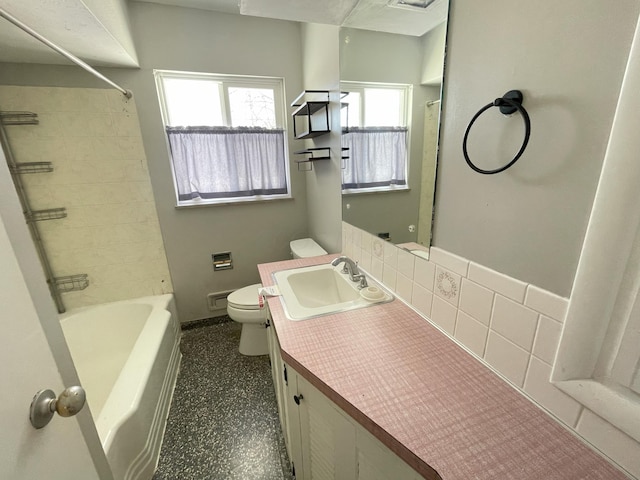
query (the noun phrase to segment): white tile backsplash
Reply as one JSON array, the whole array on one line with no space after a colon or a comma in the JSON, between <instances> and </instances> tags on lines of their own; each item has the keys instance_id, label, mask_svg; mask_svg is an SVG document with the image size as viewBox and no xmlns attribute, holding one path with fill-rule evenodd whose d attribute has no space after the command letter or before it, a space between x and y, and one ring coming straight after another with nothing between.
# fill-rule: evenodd
<instances>
[{"instance_id":1,"label":"white tile backsplash","mask_svg":"<svg viewBox=\"0 0 640 480\"><path fill-rule=\"evenodd\" d=\"M524 303L525 305L541 313L558 321L563 322L565 317L568 305L568 300L566 299L532 285L528 285Z\"/></svg>"},{"instance_id":2,"label":"white tile backsplash","mask_svg":"<svg viewBox=\"0 0 640 480\"><path fill-rule=\"evenodd\" d=\"M461 276L438 265L436 267L434 293L439 297L450 303L457 308L460 295Z\"/></svg>"},{"instance_id":3,"label":"white tile backsplash","mask_svg":"<svg viewBox=\"0 0 640 480\"><path fill-rule=\"evenodd\" d=\"M460 309L488 327L490 321L494 298L494 292L479 285L463 277L462 282L460 298Z\"/></svg>"},{"instance_id":4,"label":"white tile backsplash","mask_svg":"<svg viewBox=\"0 0 640 480\"><path fill-rule=\"evenodd\" d=\"M551 366L548 365L534 357L532 357L527 373L524 387L524 391L531 396L534 400L547 409L564 423L571 427L575 427L579 415L583 407L575 400L558 389L549 381L551 374Z\"/></svg>"},{"instance_id":5,"label":"white tile backsplash","mask_svg":"<svg viewBox=\"0 0 640 480\"><path fill-rule=\"evenodd\" d=\"M395 291L397 295L404 299L412 299L413 281L411 278L407 277L402 274L398 272L397 274Z\"/></svg>"},{"instance_id":6,"label":"white tile backsplash","mask_svg":"<svg viewBox=\"0 0 640 480\"><path fill-rule=\"evenodd\" d=\"M535 402L578 433L640 479L640 444L595 415L551 384L549 378L568 303L567 299L462 258L436 247L432 248L430 260L411 256L406 251L361 230L360 244L362 249L354 250L352 235L356 228L344 223L343 252L354 252L361 257L361 264L373 277L389 286L402 299L412 305L414 309L476 355L478 359L502 375ZM455 296L450 292L455 283L457 290ZM438 273L443 275L438 289ZM365 264L369 249L370 265ZM95 242L97 234L90 237Z\"/></svg>"},{"instance_id":7,"label":"white tile backsplash","mask_svg":"<svg viewBox=\"0 0 640 480\"><path fill-rule=\"evenodd\" d=\"M473 262L471 262L469 266L468 278L485 287L518 302L522 303L524 299L526 290L527 284L503 274L495 271Z\"/></svg>"},{"instance_id":8,"label":"white tile backsplash","mask_svg":"<svg viewBox=\"0 0 640 480\"><path fill-rule=\"evenodd\" d=\"M529 352L531 352L537 326L538 317L538 313L500 295L496 295L492 316L491 325L492 330L496 331L506 338Z\"/></svg>"},{"instance_id":9,"label":"white tile backsplash","mask_svg":"<svg viewBox=\"0 0 640 480\"><path fill-rule=\"evenodd\" d=\"M415 283L414 283L412 291L411 301L411 305L417 309L421 313L426 317L431 318L431 313L433 298L433 294L429 291L423 287Z\"/></svg>"},{"instance_id":10,"label":"white tile backsplash","mask_svg":"<svg viewBox=\"0 0 640 480\"><path fill-rule=\"evenodd\" d=\"M472 317L468 315L459 309L454 337L467 347L479 357L483 359L488 333L488 327L482 323L479 322Z\"/></svg>"},{"instance_id":11,"label":"white tile backsplash","mask_svg":"<svg viewBox=\"0 0 640 480\"><path fill-rule=\"evenodd\" d=\"M436 247L430 247L430 260L435 263L444 267L449 270L462 276L466 276L468 272L469 262L468 260Z\"/></svg>"},{"instance_id":12,"label":"white tile backsplash","mask_svg":"<svg viewBox=\"0 0 640 480\"><path fill-rule=\"evenodd\" d=\"M529 353L495 332L490 331L484 357L486 361L515 385L519 387L523 386L525 375L530 357Z\"/></svg>"},{"instance_id":13,"label":"white tile backsplash","mask_svg":"<svg viewBox=\"0 0 640 480\"><path fill-rule=\"evenodd\" d=\"M416 257L414 265L414 275L413 280L419 285L433 292L434 288L435 274L435 264L425 259Z\"/></svg>"},{"instance_id":14,"label":"white tile backsplash","mask_svg":"<svg viewBox=\"0 0 640 480\"><path fill-rule=\"evenodd\" d=\"M637 478L640 478L640 446L637 442L589 410L585 408L581 415L576 429L579 434L610 458L614 458L620 465Z\"/></svg>"},{"instance_id":15,"label":"white tile backsplash","mask_svg":"<svg viewBox=\"0 0 640 480\"><path fill-rule=\"evenodd\" d=\"M408 278L413 279L414 272L414 268L415 260L416 256L409 252L405 250L399 249L398 251L397 268L398 272Z\"/></svg>"},{"instance_id":16,"label":"white tile backsplash","mask_svg":"<svg viewBox=\"0 0 640 480\"><path fill-rule=\"evenodd\" d=\"M434 295L431 313L431 318L434 323L438 325L448 333L453 335L455 328L457 313L457 309L448 302Z\"/></svg>"},{"instance_id":17,"label":"white tile backsplash","mask_svg":"<svg viewBox=\"0 0 640 480\"><path fill-rule=\"evenodd\" d=\"M552 365L554 360L558 345L562 328L562 324L541 314L533 348L533 355L550 365Z\"/></svg>"}]
</instances>

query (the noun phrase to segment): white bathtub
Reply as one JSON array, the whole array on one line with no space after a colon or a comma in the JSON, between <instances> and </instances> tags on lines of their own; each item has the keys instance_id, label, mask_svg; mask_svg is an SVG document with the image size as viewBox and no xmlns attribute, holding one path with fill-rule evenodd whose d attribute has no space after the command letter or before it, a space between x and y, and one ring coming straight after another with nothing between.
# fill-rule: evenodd
<instances>
[{"instance_id":1,"label":"white bathtub","mask_svg":"<svg viewBox=\"0 0 640 480\"><path fill-rule=\"evenodd\" d=\"M81 382L87 394L87 400L103 447L116 480L151 479L157 464L168 412L181 358L179 347L180 331L172 295L160 295L78 309L60 315L62 328Z\"/></svg>"}]
</instances>

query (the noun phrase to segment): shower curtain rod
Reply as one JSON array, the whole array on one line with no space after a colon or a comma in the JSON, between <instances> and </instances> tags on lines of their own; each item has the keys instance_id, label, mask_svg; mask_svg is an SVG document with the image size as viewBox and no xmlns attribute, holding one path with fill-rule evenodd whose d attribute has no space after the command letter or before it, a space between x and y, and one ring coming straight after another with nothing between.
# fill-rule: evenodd
<instances>
[{"instance_id":1,"label":"shower curtain rod","mask_svg":"<svg viewBox=\"0 0 640 480\"><path fill-rule=\"evenodd\" d=\"M107 83L122 93L128 98L132 98L132 92L122 87L114 82L74 55L50 41L10 14L2 8L0 8L0 16L32 36L85 70Z\"/></svg>"}]
</instances>

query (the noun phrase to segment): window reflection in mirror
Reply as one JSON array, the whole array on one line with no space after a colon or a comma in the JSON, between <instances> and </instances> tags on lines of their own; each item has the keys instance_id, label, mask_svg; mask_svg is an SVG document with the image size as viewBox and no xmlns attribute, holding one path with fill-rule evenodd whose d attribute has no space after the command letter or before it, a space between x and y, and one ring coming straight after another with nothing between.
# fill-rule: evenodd
<instances>
[{"instance_id":1,"label":"window reflection in mirror","mask_svg":"<svg viewBox=\"0 0 640 480\"><path fill-rule=\"evenodd\" d=\"M418 36L350 28L341 28L340 43L341 91L350 93L342 99L343 147L349 147L343 167L343 221L412 250L426 250L430 246L439 123L441 89L446 31L446 16L425 21L425 31ZM386 150L385 144L369 140L359 147L376 161L366 156L362 158L349 142L349 137L355 137L353 131L383 129L405 128L406 162L399 167L392 150ZM370 183L383 182L378 185L366 185L367 181L353 180L349 170L367 168L389 168L392 163L396 169L406 169L404 181L397 171L385 173L384 179L374 176ZM404 109L398 107L397 95L393 89L394 85L405 90ZM402 143L398 135L395 144ZM372 154L377 151L379 158Z\"/></svg>"}]
</instances>

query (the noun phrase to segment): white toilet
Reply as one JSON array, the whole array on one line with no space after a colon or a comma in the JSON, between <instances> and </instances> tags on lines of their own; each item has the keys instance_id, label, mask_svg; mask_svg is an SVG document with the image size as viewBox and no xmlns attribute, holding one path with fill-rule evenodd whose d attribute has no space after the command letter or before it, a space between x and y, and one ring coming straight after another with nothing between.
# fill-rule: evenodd
<instances>
[{"instance_id":1,"label":"white toilet","mask_svg":"<svg viewBox=\"0 0 640 480\"><path fill-rule=\"evenodd\" d=\"M242 324L239 352L244 355L254 356L268 354L267 333L266 333L264 312L259 308L258 289L263 285L259 283L236 290L227 297L227 313L231 319ZM290 241L291 252L294 259L324 255L328 253L311 238Z\"/></svg>"}]
</instances>

